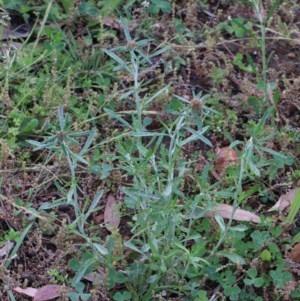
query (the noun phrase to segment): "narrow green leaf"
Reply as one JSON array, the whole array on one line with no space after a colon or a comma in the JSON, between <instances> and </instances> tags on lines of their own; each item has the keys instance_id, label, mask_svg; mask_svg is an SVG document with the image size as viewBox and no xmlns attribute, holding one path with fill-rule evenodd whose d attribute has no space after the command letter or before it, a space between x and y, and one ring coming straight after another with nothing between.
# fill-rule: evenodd
<instances>
[{"instance_id":1,"label":"narrow green leaf","mask_svg":"<svg viewBox=\"0 0 300 301\"><path fill-rule=\"evenodd\" d=\"M245 265L246 263L245 259L241 256L237 254L233 253L230 253L225 251L221 251L217 253L220 256L222 256L227 258L232 262L239 265Z\"/></svg>"},{"instance_id":2,"label":"narrow green leaf","mask_svg":"<svg viewBox=\"0 0 300 301\"><path fill-rule=\"evenodd\" d=\"M105 54L106 54L116 61L119 65L118 69L122 69L123 68L127 70L127 71L131 71L130 70L126 63L121 58L111 51L107 49L105 49L103 50Z\"/></svg>"},{"instance_id":3,"label":"narrow green leaf","mask_svg":"<svg viewBox=\"0 0 300 301\"><path fill-rule=\"evenodd\" d=\"M66 126L66 121L64 115L63 108L64 107L60 105L59 107L58 105L58 118L61 132L62 130L63 132Z\"/></svg>"},{"instance_id":4,"label":"narrow green leaf","mask_svg":"<svg viewBox=\"0 0 300 301\"><path fill-rule=\"evenodd\" d=\"M206 144L212 147L212 145L210 141L205 137L203 135L208 129L209 127L207 126L198 131L193 130L189 128L186 129L193 134L189 137L180 142L179 145L181 147L190 142L194 141L198 139L205 143Z\"/></svg>"},{"instance_id":5,"label":"narrow green leaf","mask_svg":"<svg viewBox=\"0 0 300 301\"><path fill-rule=\"evenodd\" d=\"M260 176L260 172L258 168L255 166L251 160L247 160L247 163L250 169L254 174L255 175L258 177Z\"/></svg>"},{"instance_id":6,"label":"narrow green leaf","mask_svg":"<svg viewBox=\"0 0 300 301\"><path fill-rule=\"evenodd\" d=\"M126 127L127 127L133 130L133 127L124 119L122 117L116 113L106 108L104 108L104 111L111 117L117 120Z\"/></svg>"},{"instance_id":7,"label":"narrow green leaf","mask_svg":"<svg viewBox=\"0 0 300 301\"><path fill-rule=\"evenodd\" d=\"M100 254L106 256L104 255L108 255L108 251L104 246L97 243L93 243L93 246Z\"/></svg>"},{"instance_id":8,"label":"narrow green leaf","mask_svg":"<svg viewBox=\"0 0 300 301\"><path fill-rule=\"evenodd\" d=\"M282 0L275 0L274 2L268 10L267 16L265 20L266 25L267 27L267 24L271 17L273 16L274 12L280 4L281 4Z\"/></svg>"},{"instance_id":9,"label":"narrow green leaf","mask_svg":"<svg viewBox=\"0 0 300 301\"><path fill-rule=\"evenodd\" d=\"M55 146L55 137L50 137L50 138L42 142L40 142L33 140L26 140L26 142L33 145L33 146L37 146L33 149L33 151L37 151L42 149L46 149Z\"/></svg>"},{"instance_id":10,"label":"narrow green leaf","mask_svg":"<svg viewBox=\"0 0 300 301\"><path fill-rule=\"evenodd\" d=\"M169 88L171 84L169 84L163 88L155 93L150 97L147 99L146 104L149 104L155 99L163 93L168 91Z\"/></svg>"},{"instance_id":11,"label":"narrow green leaf","mask_svg":"<svg viewBox=\"0 0 300 301\"><path fill-rule=\"evenodd\" d=\"M223 217L222 217L218 215L217 216L216 214L215 219L217 222L222 232L225 232L226 228L226 227Z\"/></svg>"},{"instance_id":12,"label":"narrow green leaf","mask_svg":"<svg viewBox=\"0 0 300 301\"><path fill-rule=\"evenodd\" d=\"M130 249L134 251L143 255L146 255L142 252L141 251L141 250L136 247L131 241L125 241L124 244L125 247Z\"/></svg>"},{"instance_id":13,"label":"narrow green leaf","mask_svg":"<svg viewBox=\"0 0 300 301\"><path fill-rule=\"evenodd\" d=\"M163 48L158 50L158 51L155 52L150 55L150 58L152 58L162 54L172 49L172 48L171 46L167 46Z\"/></svg>"},{"instance_id":14,"label":"narrow green leaf","mask_svg":"<svg viewBox=\"0 0 300 301\"><path fill-rule=\"evenodd\" d=\"M93 142L96 134L96 129L93 129L87 139L85 143L85 144L81 150L79 154L81 156L85 154L86 153Z\"/></svg>"},{"instance_id":15,"label":"narrow green leaf","mask_svg":"<svg viewBox=\"0 0 300 301\"><path fill-rule=\"evenodd\" d=\"M282 159L286 160L287 158L288 157L280 153L269 148L264 147L262 146L257 147L260 149L258 150L261 150L271 154L276 157L282 158Z\"/></svg>"},{"instance_id":16,"label":"narrow green leaf","mask_svg":"<svg viewBox=\"0 0 300 301\"><path fill-rule=\"evenodd\" d=\"M246 54L247 60L252 69L256 76L257 78L259 75L259 74L255 65L253 61L251 56L248 54Z\"/></svg>"},{"instance_id":17,"label":"narrow green leaf","mask_svg":"<svg viewBox=\"0 0 300 301\"><path fill-rule=\"evenodd\" d=\"M292 238L291 243L291 245L295 245L293 244L300 242L300 232L299 232Z\"/></svg>"},{"instance_id":18,"label":"narrow green leaf","mask_svg":"<svg viewBox=\"0 0 300 301\"><path fill-rule=\"evenodd\" d=\"M94 198L88 210L84 215L84 220L88 220L87 219L91 214L99 202L103 194L103 190L102 190L98 192Z\"/></svg>"},{"instance_id":19,"label":"narrow green leaf","mask_svg":"<svg viewBox=\"0 0 300 301\"><path fill-rule=\"evenodd\" d=\"M253 131L253 137L256 137L261 130L266 121L269 117L270 116L273 114L274 108L271 107L267 109L262 117L254 128Z\"/></svg>"},{"instance_id":20,"label":"narrow green leaf","mask_svg":"<svg viewBox=\"0 0 300 301\"><path fill-rule=\"evenodd\" d=\"M72 286L75 287L77 283L79 283L83 277L84 276L85 276L90 267L95 263L95 259L93 257L92 259L86 260L85 259L84 264L82 264L81 263L80 268L75 275L72 280Z\"/></svg>"},{"instance_id":21,"label":"narrow green leaf","mask_svg":"<svg viewBox=\"0 0 300 301\"><path fill-rule=\"evenodd\" d=\"M13 259L15 257L25 238L28 234L34 223L32 222L27 226L18 239L15 246L11 252L11 253L7 261L5 261L4 267L7 269L11 263Z\"/></svg>"},{"instance_id":22,"label":"narrow green leaf","mask_svg":"<svg viewBox=\"0 0 300 301\"><path fill-rule=\"evenodd\" d=\"M120 23L124 31L125 37L127 42L133 41L132 40L127 24L126 20L124 18L120 18Z\"/></svg>"},{"instance_id":23,"label":"narrow green leaf","mask_svg":"<svg viewBox=\"0 0 300 301\"><path fill-rule=\"evenodd\" d=\"M34 119L26 120L24 123L23 121L20 127L20 130L25 133L29 133L31 132L38 127L39 122L36 118L32 118Z\"/></svg>"},{"instance_id":24,"label":"narrow green leaf","mask_svg":"<svg viewBox=\"0 0 300 301\"><path fill-rule=\"evenodd\" d=\"M292 223L294 221L297 214L300 208L300 190L299 188L291 204L289 213L285 220L286 223Z\"/></svg>"}]
</instances>

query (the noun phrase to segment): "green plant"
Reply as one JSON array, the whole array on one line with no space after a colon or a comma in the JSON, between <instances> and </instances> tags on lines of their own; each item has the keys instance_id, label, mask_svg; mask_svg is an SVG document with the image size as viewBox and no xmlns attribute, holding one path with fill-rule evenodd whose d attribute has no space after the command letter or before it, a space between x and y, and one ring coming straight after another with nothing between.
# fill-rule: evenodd
<instances>
[{"instance_id":1,"label":"green plant","mask_svg":"<svg viewBox=\"0 0 300 301\"><path fill-rule=\"evenodd\" d=\"M190 281L205 274L205 270L211 265L217 269L221 262L208 262L206 258L208 252L212 257L221 256L236 264L246 265L246 260L241 256L244 252L239 245L236 253L218 249L239 233L246 231L247 227L232 227L234 213L246 198L243 186L245 179L261 176L261 167L270 165L274 169L272 162L267 160L265 154L271 155L286 162L287 157L263 145L275 135L265 136L265 127L272 114L272 109L267 110L260 120L252 128L251 136L243 145L241 153L241 162L238 169L232 171L228 178L228 185L233 185L234 189L224 189L218 190L217 186L209 186L205 174L199 181L203 197L197 197L194 201L185 196L180 187L189 171L189 164L181 156L181 151L184 146L196 140L211 146L210 141L203 135L208 131L208 127L204 125L210 118L219 113L206 105L207 96L200 94L194 94L191 101L179 96L175 97L187 106L175 105L166 106L171 117L167 122L160 121L164 130L159 132L148 131L147 126L153 121L143 115L148 111L148 107L165 89L159 91L153 96L147 95L141 98L140 93L142 85L138 80L140 66L144 66L149 60L143 51L144 41L133 41L126 26L123 22L127 42L127 46L103 51L118 63L117 70L126 70L134 80L134 86L124 95L133 97L136 109L131 117L132 124L115 112L105 109L107 114L118 121L128 131L117 137L117 157L119 164L119 168L132 178L132 187L124 187L122 191L126 194L125 206L129 209L134 211L132 224L133 237L125 243L125 247L137 253L140 258L148 263L148 270L139 271L139 279L152 284L147 288L142 289L136 278L129 278L123 281L135 301L138 290L146 300L150 297L150 289L159 293L161 283L166 290L189 293L189 289L176 284L184 279ZM224 220L216 217L216 221L219 227L219 238L217 242L214 241L212 250L205 250L201 235L195 233L193 228L199 219L203 218L211 200L205 192L211 190L211 195L227 195L233 199L233 209L231 217L227 225ZM232 300L238 300L243 291L237 285L233 287L227 280L220 278L225 294ZM120 51L128 51L130 64L117 54ZM265 239L260 245L260 239L254 238L255 244L250 248L263 248ZM233 141L231 148L243 143L237 141ZM163 139L168 139L167 147L162 144ZM179 199L183 200L184 205L177 204ZM192 205L195 209L191 211L186 209ZM186 248L191 241L194 247ZM182 215L182 210L186 211L186 215ZM250 246L245 244L245 249Z\"/></svg>"},{"instance_id":2,"label":"green plant","mask_svg":"<svg viewBox=\"0 0 300 301\"><path fill-rule=\"evenodd\" d=\"M118 301L122 301L131 300L132 295L127 291L123 292L118 292L113 296L113 300Z\"/></svg>"},{"instance_id":3,"label":"green plant","mask_svg":"<svg viewBox=\"0 0 300 301\"><path fill-rule=\"evenodd\" d=\"M252 35L251 29L252 29L251 23L243 18L241 17L237 17L239 18L229 18L229 20L218 24L216 27L217 30L225 29L229 34L234 34L237 38L241 38L245 37L246 34Z\"/></svg>"},{"instance_id":4,"label":"green plant","mask_svg":"<svg viewBox=\"0 0 300 301\"><path fill-rule=\"evenodd\" d=\"M84 283L80 282L78 282L74 287L76 291L77 292L69 292L67 293L68 299L69 297L71 301L80 301L78 300L87 301L91 296L91 294L83 292L85 287Z\"/></svg>"},{"instance_id":5,"label":"green plant","mask_svg":"<svg viewBox=\"0 0 300 301\"><path fill-rule=\"evenodd\" d=\"M272 15L281 2L277 0L275 0L267 14L264 13L263 5L261 0L249 0L249 3L253 6L255 14L259 22L260 37L259 42L261 52L262 60L262 78L260 82L258 82L258 86L261 86L264 94L264 103L269 103L272 107L276 108L276 104L274 101L272 94L272 85L268 79L268 64L273 54L274 53L267 54L266 42L267 38L267 28Z\"/></svg>"},{"instance_id":6,"label":"green plant","mask_svg":"<svg viewBox=\"0 0 300 301\"><path fill-rule=\"evenodd\" d=\"M284 289L286 283L292 280L292 276L290 272L286 271L284 271L283 266L279 265L275 270L270 271L270 275L272 278L274 285L280 289Z\"/></svg>"},{"instance_id":7,"label":"green plant","mask_svg":"<svg viewBox=\"0 0 300 301\"><path fill-rule=\"evenodd\" d=\"M219 299L230 300L262 301L267 294L271 300L299 299L299 288L289 293L293 270L285 269L289 246L299 241L299 226L295 217L299 209L298 194L292 204L286 221L292 222L293 230L281 224L286 213L267 212L283 191L297 185L299 174L298 92L297 47L297 4L255 0L219 1L218 11L211 1L128 0L98 1L40 1L39 6L33 1L3 0L2 25L9 28L8 15L21 24L36 20L36 24L23 40L2 41L0 63L1 90L0 141L1 192L0 196L1 238L0 299L16 300L12 289L20 284L12 276L22 274L22 267L33 270L32 281L37 289L48 283L58 283L67 288L69 300L105 299L118 300L158 300L181 299L201 301ZM236 154L236 164L228 167L222 176L216 174L221 149L229 149ZM111 225L107 220L109 193L120 203L109 214L121 222ZM255 219L250 222L237 220L245 213L255 213ZM60 255L53 261L53 249ZM223 14L225 8L232 17ZM61 276L60 268L67 273Z\"/></svg>"},{"instance_id":8,"label":"green plant","mask_svg":"<svg viewBox=\"0 0 300 301\"><path fill-rule=\"evenodd\" d=\"M64 283L65 277L55 268L48 270L48 275L53 278L55 283Z\"/></svg>"},{"instance_id":9,"label":"green plant","mask_svg":"<svg viewBox=\"0 0 300 301\"><path fill-rule=\"evenodd\" d=\"M75 179L75 171L77 167L78 162L88 165L88 161L83 157L89 148L92 143L96 133L95 130L90 130L81 132L73 133L68 129L68 115L64 116L63 107L59 105L58 109L59 131L51 135L42 142L31 140L27 140L27 142L34 146L35 146L34 151L42 150L43 149L47 149L53 152L57 152L66 157L71 173L73 181ZM84 145L78 153L75 153L71 148L81 145L77 139L79 139L83 137L87 137L86 141Z\"/></svg>"},{"instance_id":10,"label":"green plant","mask_svg":"<svg viewBox=\"0 0 300 301\"><path fill-rule=\"evenodd\" d=\"M264 281L263 277L257 277L257 270L254 268L247 270L247 274L248 278L244 279L244 283L247 285L254 285L254 287L259 287L263 286L264 282Z\"/></svg>"},{"instance_id":11,"label":"green plant","mask_svg":"<svg viewBox=\"0 0 300 301\"><path fill-rule=\"evenodd\" d=\"M241 289L236 285L232 286L225 286L224 288L224 292L227 297L229 297L229 299L233 301L235 300L239 300L240 298Z\"/></svg>"},{"instance_id":12,"label":"green plant","mask_svg":"<svg viewBox=\"0 0 300 301\"><path fill-rule=\"evenodd\" d=\"M103 191L98 192L90 204L80 208L78 201L78 189L76 179L76 170L79 162L89 165L88 161L83 156L88 152L89 148L92 143L96 133L94 130L72 133L68 125L69 119L67 115L64 115L62 106L59 106L58 111L59 131L51 135L42 142L31 140L26 141L35 146L35 151L43 149L47 149L53 153L52 156L58 154L66 158L71 175L70 187L68 192L62 187L60 187L66 197L65 201L59 201L53 204L44 203L38 210L43 210L55 207L64 204L71 205L74 209L75 215L76 217L72 224L69 226L69 230L74 232L78 235L82 236L87 242L90 247L95 251L95 258L101 261L101 255L107 254L106 248L100 243L92 241L85 232L86 221L95 210L97 210L97 206L101 198ZM76 154L72 149L72 148L80 146L80 142L77 140L85 137L87 137L85 143ZM81 272L79 276L74 278L73 285L74 285L80 281L83 275ZM78 232L76 230L77 226Z\"/></svg>"},{"instance_id":13,"label":"green plant","mask_svg":"<svg viewBox=\"0 0 300 301\"><path fill-rule=\"evenodd\" d=\"M188 162L180 158L181 149L190 142L199 139L210 145L209 141L203 134L209 129L203 125L205 119L215 112L204 105L199 105L204 114L193 115L195 108L191 106L181 106L180 110L171 112L176 118L167 124L162 122L164 128L163 132L148 131L147 126L153 121L144 116L150 104L163 93L167 92L168 86L152 95L140 96L141 84L139 80L139 68L149 62L151 58L168 50L162 49L151 55L145 55L142 48L146 41L133 42L124 21L123 26L127 40L128 46L104 51L120 65L116 69L124 69L134 78L134 85L123 97L132 95L135 103L131 124L120 115L110 110L105 110L107 114L118 121L129 132L125 137L122 133L117 140L117 157L119 162L119 168L132 178L132 187L122 188L126 195L125 206L130 210L134 210L132 227L133 237L125 243L125 247L137 253L142 260L147 262L147 269L143 270L134 264L127 272L128 276L125 284L129 293L133 296L133 300L138 300L142 295L144 300L150 300L153 289L159 294L161 285L166 289L176 291L184 288L176 283L184 278L199 274L202 266L209 263L199 255L195 247L192 252L184 246L190 241L201 242L201 235L192 234L192 221L188 228L183 227L186 218L179 212L185 208L178 204L178 199L184 197L180 190L180 186L188 170ZM115 53L121 50L129 52L130 65ZM195 96L194 102L204 102L205 97L200 94ZM180 238L177 234L183 230L188 236ZM169 139L168 147L164 147L162 143L163 139ZM149 287L144 287L143 283L149 283ZM186 102L182 97L176 97L182 101ZM134 274L139 276L133 278Z\"/></svg>"},{"instance_id":14,"label":"green plant","mask_svg":"<svg viewBox=\"0 0 300 301\"><path fill-rule=\"evenodd\" d=\"M8 233L5 234L4 239L5 243L7 241L17 241L20 237L20 232L13 229L10 229Z\"/></svg>"},{"instance_id":15,"label":"green plant","mask_svg":"<svg viewBox=\"0 0 300 301\"><path fill-rule=\"evenodd\" d=\"M149 11L154 14L156 14L160 12L165 13L170 13L172 8L171 5L170 1L166 0L158 1L160 0L151 0L150 2Z\"/></svg>"}]
</instances>

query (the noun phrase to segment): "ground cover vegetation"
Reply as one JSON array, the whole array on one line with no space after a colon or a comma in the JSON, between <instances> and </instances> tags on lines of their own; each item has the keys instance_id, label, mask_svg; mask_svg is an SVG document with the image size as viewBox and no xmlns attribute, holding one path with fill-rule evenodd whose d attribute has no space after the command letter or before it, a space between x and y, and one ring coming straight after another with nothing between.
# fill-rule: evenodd
<instances>
[{"instance_id":1,"label":"ground cover vegetation","mask_svg":"<svg viewBox=\"0 0 300 301\"><path fill-rule=\"evenodd\" d=\"M300 10L296 0L271 1L249 0L179 0L45 1L1 0L0 94L0 300L7 300L193 300L197 301L228 300L299 300L300 292L298 266L300 262L299 232L300 118L299 84Z\"/></svg>"}]
</instances>

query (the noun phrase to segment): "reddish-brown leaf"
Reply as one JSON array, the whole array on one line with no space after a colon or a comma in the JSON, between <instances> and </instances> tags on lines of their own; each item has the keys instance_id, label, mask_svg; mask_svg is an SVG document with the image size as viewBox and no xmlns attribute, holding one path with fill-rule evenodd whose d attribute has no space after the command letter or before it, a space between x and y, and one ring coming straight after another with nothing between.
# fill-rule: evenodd
<instances>
[{"instance_id":1,"label":"reddish-brown leaf","mask_svg":"<svg viewBox=\"0 0 300 301\"><path fill-rule=\"evenodd\" d=\"M106 201L106 204L104 212L104 220L105 226L109 231L113 231L117 229L118 229L120 222L120 213L117 200L116 199L112 194L109 194Z\"/></svg>"},{"instance_id":2,"label":"reddish-brown leaf","mask_svg":"<svg viewBox=\"0 0 300 301\"><path fill-rule=\"evenodd\" d=\"M239 159L238 155L236 151L229 147L224 147L219 149L218 148L216 155L217 155L215 161L215 168L216 172L220 175L221 178L224 174L224 173L228 167L239 163Z\"/></svg>"},{"instance_id":3,"label":"reddish-brown leaf","mask_svg":"<svg viewBox=\"0 0 300 301\"><path fill-rule=\"evenodd\" d=\"M293 248L290 254L289 259L293 261L293 262L300 263L300 243L297 243Z\"/></svg>"},{"instance_id":4,"label":"reddish-brown leaf","mask_svg":"<svg viewBox=\"0 0 300 301\"><path fill-rule=\"evenodd\" d=\"M44 301L51 300L53 299L61 296L61 286L59 285L47 285L39 289L34 297L33 301Z\"/></svg>"}]
</instances>

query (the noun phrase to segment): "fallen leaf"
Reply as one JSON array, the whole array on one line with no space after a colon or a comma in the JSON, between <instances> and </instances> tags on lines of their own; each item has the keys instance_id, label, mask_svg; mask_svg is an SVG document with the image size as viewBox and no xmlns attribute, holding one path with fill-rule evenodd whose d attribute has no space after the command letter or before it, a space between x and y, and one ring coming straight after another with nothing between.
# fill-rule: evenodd
<instances>
[{"instance_id":1,"label":"fallen leaf","mask_svg":"<svg viewBox=\"0 0 300 301\"><path fill-rule=\"evenodd\" d=\"M3 247L1 248L0 249L0 258L3 257L8 257L8 256L10 252L14 246L14 243L10 241L7 241Z\"/></svg>"},{"instance_id":2,"label":"fallen leaf","mask_svg":"<svg viewBox=\"0 0 300 301\"><path fill-rule=\"evenodd\" d=\"M270 209L267 211L276 211L276 210L281 212L282 211L287 207L290 206L293 201L294 200L299 189L299 187L296 187L285 194L280 196L280 197L274 206Z\"/></svg>"},{"instance_id":3,"label":"fallen leaf","mask_svg":"<svg viewBox=\"0 0 300 301\"><path fill-rule=\"evenodd\" d=\"M210 211L205 214L208 216L214 216L218 215L224 218L230 219L231 217L232 212L233 208L231 205L225 204L218 204L217 206ZM233 217L234 220L243 221L250 221L256 223L260 223L261 221L259 216L251 212L241 209L236 209L236 210Z\"/></svg>"},{"instance_id":4,"label":"fallen leaf","mask_svg":"<svg viewBox=\"0 0 300 301\"><path fill-rule=\"evenodd\" d=\"M293 262L300 263L300 243L297 243L293 248L290 254L289 259L293 261Z\"/></svg>"},{"instance_id":5,"label":"fallen leaf","mask_svg":"<svg viewBox=\"0 0 300 301\"><path fill-rule=\"evenodd\" d=\"M34 297L33 301L44 301L51 300L53 299L61 296L61 288L63 288L59 285L46 285L39 289Z\"/></svg>"},{"instance_id":6,"label":"fallen leaf","mask_svg":"<svg viewBox=\"0 0 300 301\"><path fill-rule=\"evenodd\" d=\"M237 152L233 149L229 147L225 147L218 149L216 153L215 166L215 170L219 175L222 179L222 177L229 166L231 166L235 165L239 163L239 158Z\"/></svg>"},{"instance_id":7,"label":"fallen leaf","mask_svg":"<svg viewBox=\"0 0 300 301\"><path fill-rule=\"evenodd\" d=\"M104 222L106 229L112 232L113 231L117 229L118 229L120 222L120 213L117 200L116 199L112 194L109 194L106 201L106 204L104 212Z\"/></svg>"},{"instance_id":8,"label":"fallen leaf","mask_svg":"<svg viewBox=\"0 0 300 301\"><path fill-rule=\"evenodd\" d=\"M23 289L19 287L13 288L14 291L28 296L33 297L33 301L45 301L54 299L61 296L61 288L63 288L59 285L47 285L45 286L44 286L39 289L37 289L29 287L25 289Z\"/></svg>"},{"instance_id":9,"label":"fallen leaf","mask_svg":"<svg viewBox=\"0 0 300 301\"><path fill-rule=\"evenodd\" d=\"M37 293L38 289L27 287L29 288L23 289L19 287L16 287L12 289L14 290L14 291L22 294L25 295L32 297L35 297L36 293Z\"/></svg>"}]
</instances>

